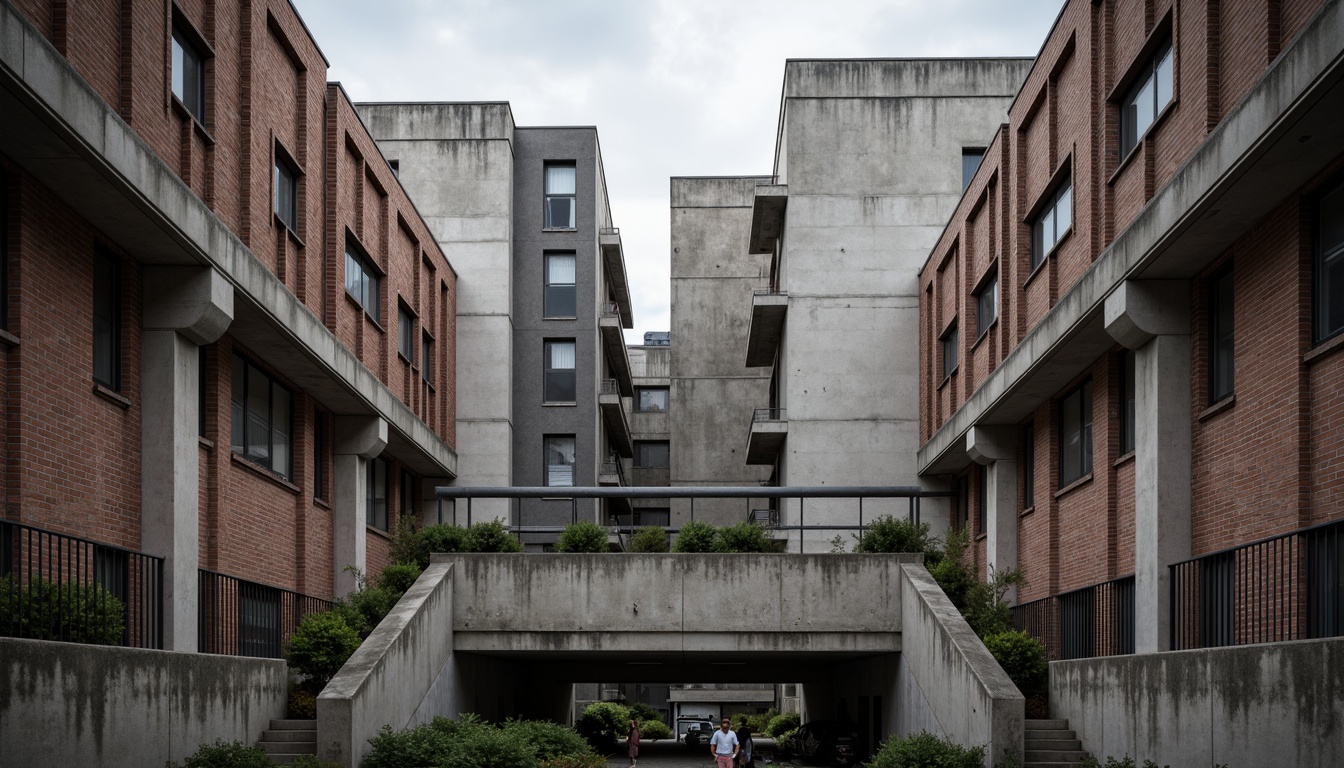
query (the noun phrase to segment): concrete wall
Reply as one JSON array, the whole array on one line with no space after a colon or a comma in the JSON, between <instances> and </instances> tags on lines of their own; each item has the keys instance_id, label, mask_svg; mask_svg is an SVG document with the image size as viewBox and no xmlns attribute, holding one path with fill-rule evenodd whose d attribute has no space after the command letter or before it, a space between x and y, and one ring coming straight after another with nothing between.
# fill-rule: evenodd
<instances>
[{"instance_id":1,"label":"concrete wall","mask_svg":"<svg viewBox=\"0 0 1344 768\"><path fill-rule=\"evenodd\" d=\"M1233 767L1287 765L1309 768L1344 765L1344 638L1054 662L1050 666L1051 716L1068 718L1085 749L1101 758L1128 754L1137 760L1184 766L1228 765Z\"/></svg>"},{"instance_id":2,"label":"concrete wall","mask_svg":"<svg viewBox=\"0 0 1344 768\"><path fill-rule=\"evenodd\" d=\"M93 646L0 637L0 742L4 765L23 766L59 765L101 767L153 766L180 760L219 738L255 743L271 719L284 717L288 674L284 661Z\"/></svg>"}]
</instances>

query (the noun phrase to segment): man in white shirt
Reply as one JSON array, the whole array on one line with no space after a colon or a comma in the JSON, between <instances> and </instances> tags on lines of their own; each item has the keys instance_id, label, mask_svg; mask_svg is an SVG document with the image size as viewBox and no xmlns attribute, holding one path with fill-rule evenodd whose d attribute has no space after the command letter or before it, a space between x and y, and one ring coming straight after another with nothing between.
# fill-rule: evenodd
<instances>
[{"instance_id":1,"label":"man in white shirt","mask_svg":"<svg viewBox=\"0 0 1344 768\"><path fill-rule=\"evenodd\" d=\"M736 733L730 729L730 719L725 717L721 722L720 730L716 731L710 741L711 754L716 762L716 768L732 768L739 748L739 743Z\"/></svg>"}]
</instances>

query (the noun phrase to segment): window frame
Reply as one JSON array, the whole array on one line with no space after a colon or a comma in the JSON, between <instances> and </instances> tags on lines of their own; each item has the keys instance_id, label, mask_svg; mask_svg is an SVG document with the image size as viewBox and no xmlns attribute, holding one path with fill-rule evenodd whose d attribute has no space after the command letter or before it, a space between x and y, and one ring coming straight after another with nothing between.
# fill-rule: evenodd
<instances>
[{"instance_id":1,"label":"window frame","mask_svg":"<svg viewBox=\"0 0 1344 768\"><path fill-rule=\"evenodd\" d=\"M634 442L634 458L633 467L643 469L659 469L670 468L670 440L638 440ZM643 463L645 459L644 449L649 448L661 447L665 450L667 464L647 464Z\"/></svg>"},{"instance_id":2,"label":"window frame","mask_svg":"<svg viewBox=\"0 0 1344 768\"><path fill-rule=\"evenodd\" d=\"M543 376L542 403L546 405L577 405L577 344L575 339L547 339L543 341ZM551 368L553 345L568 344L574 352L574 365L569 368ZM551 382L554 377L561 376L567 371L570 379L569 386L573 396L570 400L554 400L550 399Z\"/></svg>"},{"instance_id":3,"label":"window frame","mask_svg":"<svg viewBox=\"0 0 1344 768\"><path fill-rule=\"evenodd\" d=\"M1057 430L1059 459L1058 463L1059 477L1058 487L1062 489L1089 476L1093 471L1095 462L1094 445L1094 408L1092 379L1089 377L1070 390L1059 399ZM1078 396L1078 435L1077 473L1068 474L1066 463L1069 457L1070 434L1066 432L1066 421L1068 417L1069 401Z\"/></svg>"},{"instance_id":4,"label":"window frame","mask_svg":"<svg viewBox=\"0 0 1344 768\"><path fill-rule=\"evenodd\" d=\"M277 139L273 152L274 156L273 171L273 214L287 229L297 237L300 211L299 201L300 181L304 174L298 164L284 146ZM288 174L289 197L287 203L287 210L282 211L284 180L284 173Z\"/></svg>"},{"instance_id":5,"label":"window frame","mask_svg":"<svg viewBox=\"0 0 1344 768\"><path fill-rule=\"evenodd\" d=\"M977 498L977 515L976 536L982 536L987 535L987 517L989 502L988 488L989 482L988 466L983 464L977 464L978 469L977 476L978 493Z\"/></svg>"},{"instance_id":6,"label":"window frame","mask_svg":"<svg viewBox=\"0 0 1344 768\"><path fill-rule=\"evenodd\" d=\"M1118 435L1119 439L1118 450L1121 457L1136 451L1136 411L1137 365L1135 350L1126 349L1121 352L1119 359L1119 381L1118 406L1119 424Z\"/></svg>"},{"instance_id":7,"label":"window frame","mask_svg":"<svg viewBox=\"0 0 1344 768\"><path fill-rule=\"evenodd\" d=\"M970 519L970 500L969 473L963 473L956 478L956 495L954 517L952 524L953 530L962 531L968 531Z\"/></svg>"},{"instance_id":8,"label":"window frame","mask_svg":"<svg viewBox=\"0 0 1344 768\"><path fill-rule=\"evenodd\" d=\"M208 65L214 56L213 51L195 27L174 4L169 33L169 74L167 86L170 97L186 111L197 124L205 126L208 107L207 94ZM178 50L182 51L183 72L181 93L177 91ZM188 83L189 75L196 92L190 93ZM194 71L188 71L188 61L195 65Z\"/></svg>"},{"instance_id":9,"label":"window frame","mask_svg":"<svg viewBox=\"0 0 1344 768\"><path fill-rule=\"evenodd\" d=\"M1117 103L1119 115L1118 126L1118 154L1121 164L1137 149L1149 131L1159 120L1165 111L1175 100L1175 69L1174 38L1168 25L1154 45L1146 46L1139 68L1127 79L1127 86L1123 96ZM1134 125L1130 126L1131 107L1137 105L1142 93L1151 83L1151 114L1147 122L1139 126L1136 111ZM1166 61L1168 74L1166 100L1161 102L1160 65Z\"/></svg>"},{"instance_id":10,"label":"window frame","mask_svg":"<svg viewBox=\"0 0 1344 768\"><path fill-rule=\"evenodd\" d=\"M366 467L366 526L384 532L390 532L392 515L390 507L389 464L381 455L368 459ZM381 507L381 525L379 525L379 503ZM378 478L380 467L382 476L380 484ZM376 495L381 488L382 496Z\"/></svg>"},{"instance_id":11,"label":"window frame","mask_svg":"<svg viewBox=\"0 0 1344 768\"><path fill-rule=\"evenodd\" d=\"M998 269L996 264L987 273L974 293L976 304L976 337L977 341L986 334L998 318L999 291L998 286ZM992 297L992 309L986 321L984 309L984 298L987 294Z\"/></svg>"},{"instance_id":12,"label":"window frame","mask_svg":"<svg viewBox=\"0 0 1344 768\"><path fill-rule=\"evenodd\" d=\"M1023 426L1023 493L1022 498L1024 511L1034 509L1035 503L1035 468L1036 454L1034 421L1030 421Z\"/></svg>"},{"instance_id":13,"label":"window frame","mask_svg":"<svg viewBox=\"0 0 1344 768\"><path fill-rule=\"evenodd\" d=\"M667 413L670 403L670 387L664 386L635 386L634 411L640 413ZM663 396L663 406L660 408L646 408L644 404L644 393L660 392Z\"/></svg>"},{"instance_id":14,"label":"window frame","mask_svg":"<svg viewBox=\"0 0 1344 768\"><path fill-rule=\"evenodd\" d=\"M958 320L954 319L939 337L940 349L940 358L942 374L941 381L947 381L959 368L960 345ZM950 345L953 351L951 368L948 365L948 349Z\"/></svg>"},{"instance_id":15,"label":"window frame","mask_svg":"<svg viewBox=\"0 0 1344 768\"><path fill-rule=\"evenodd\" d=\"M313 440L313 494L315 499L328 500L326 485L327 476L326 467L326 452L328 441L328 414L320 409L314 408Z\"/></svg>"},{"instance_id":16,"label":"window frame","mask_svg":"<svg viewBox=\"0 0 1344 768\"><path fill-rule=\"evenodd\" d=\"M415 366L415 346L414 342L416 326L414 315L403 301L398 301L398 335L397 352L398 356L411 366Z\"/></svg>"},{"instance_id":17,"label":"window frame","mask_svg":"<svg viewBox=\"0 0 1344 768\"><path fill-rule=\"evenodd\" d=\"M9 319L9 221L11 214L10 176L0 167L0 329L8 330L10 326Z\"/></svg>"},{"instance_id":18,"label":"window frame","mask_svg":"<svg viewBox=\"0 0 1344 768\"><path fill-rule=\"evenodd\" d=\"M232 354L231 369L230 413L231 417L230 434L230 450L246 461L288 481L292 481L294 470L294 445L295 399L294 392L275 376L235 349ZM268 384L266 421L267 453L264 457L249 450L248 425L251 412L252 374L253 370ZM275 411L277 389L288 397L288 423L283 433L287 439L284 468L277 468L275 442L277 421ZM242 363L243 391L241 395L241 419L235 411L239 407L240 395L237 391L237 366ZM241 426L241 451L237 435Z\"/></svg>"},{"instance_id":19,"label":"window frame","mask_svg":"<svg viewBox=\"0 0 1344 768\"><path fill-rule=\"evenodd\" d=\"M1344 175L1337 175L1314 196L1312 201L1313 227L1312 231L1313 285L1312 291L1313 299L1313 337L1315 345L1319 345L1344 333L1344 322L1340 322L1336 327L1329 327L1329 296L1328 267L1338 264L1344 265L1344 221L1341 222L1341 238L1327 253L1327 244L1323 242L1325 214L1324 205L1327 200L1339 194L1341 219L1344 219ZM1344 306L1339 311L1344 315Z\"/></svg>"},{"instance_id":20,"label":"window frame","mask_svg":"<svg viewBox=\"0 0 1344 768\"><path fill-rule=\"evenodd\" d=\"M94 249L92 274L93 296L92 358L91 362L92 378L96 383L113 391L120 391L122 375L122 342L123 322L122 299L123 283L120 258L103 246L97 244ZM108 369L100 372L99 353L100 322L106 323L109 348L105 352ZM100 297L108 303L106 317L100 317L99 305ZM108 270L107 274L100 279L100 267ZM102 279L109 280L107 285L99 285Z\"/></svg>"},{"instance_id":21,"label":"window frame","mask_svg":"<svg viewBox=\"0 0 1344 768\"><path fill-rule=\"evenodd\" d=\"M546 251L543 255L543 319L577 319L577 253L573 251ZM573 262L574 279L572 283L553 283L551 279L551 260L556 257L569 257ZM567 288L569 293L569 313L565 313L552 309L553 299L553 291L557 293Z\"/></svg>"},{"instance_id":22,"label":"window frame","mask_svg":"<svg viewBox=\"0 0 1344 768\"><path fill-rule=\"evenodd\" d=\"M962 180L961 191L963 195L968 188L979 168L983 163L984 158L987 153L987 147L962 147ZM971 156L977 158L974 166L968 167L968 160Z\"/></svg>"},{"instance_id":23,"label":"window frame","mask_svg":"<svg viewBox=\"0 0 1344 768\"><path fill-rule=\"evenodd\" d=\"M427 333L422 331L421 336L421 361L420 365L421 379L432 387L433 383L434 358L433 353L433 337Z\"/></svg>"},{"instance_id":24,"label":"window frame","mask_svg":"<svg viewBox=\"0 0 1344 768\"><path fill-rule=\"evenodd\" d=\"M1213 405L1233 395L1235 388L1235 273L1230 262L1211 274L1207 280L1207 358L1208 404ZM1229 318L1219 317L1226 301ZM1225 357L1226 363L1226 381L1222 380L1222 364ZM1228 292L1225 296L1219 294L1224 289ZM1227 347L1220 348L1225 341ZM1227 327L1223 329L1225 319Z\"/></svg>"},{"instance_id":25,"label":"window frame","mask_svg":"<svg viewBox=\"0 0 1344 768\"><path fill-rule=\"evenodd\" d=\"M577 444L576 435L570 434L548 434L543 436L543 485L546 487L571 488L576 486L577 450ZM556 441L566 441L570 443L573 460L571 464L550 464L549 459L552 443ZM570 466L570 482L566 484L552 484L551 466Z\"/></svg>"},{"instance_id":26,"label":"window frame","mask_svg":"<svg viewBox=\"0 0 1344 768\"><path fill-rule=\"evenodd\" d=\"M1066 163L1061 170L1061 176L1042 197L1027 220L1029 227L1029 274L1034 274L1058 248L1073 230L1074 212L1071 163ZM1048 217L1053 223L1053 239L1049 246L1045 248L1043 224ZM1067 226L1060 230L1060 203L1068 196ZM1038 226L1042 234L1038 238Z\"/></svg>"},{"instance_id":27,"label":"window frame","mask_svg":"<svg viewBox=\"0 0 1344 768\"><path fill-rule=\"evenodd\" d=\"M347 236L345 252L345 272L344 289L347 296L354 301L373 322L381 328L381 312L382 306L381 291L384 274L353 238ZM352 264L360 269L360 286L361 294L357 296L351 290L350 274Z\"/></svg>"},{"instance_id":28,"label":"window frame","mask_svg":"<svg viewBox=\"0 0 1344 768\"><path fill-rule=\"evenodd\" d=\"M547 161L543 163L543 229L553 231L577 231L577 162L573 160L565 161ZM574 193L552 193L550 189L550 172L551 168L569 168L573 173L573 183ZM558 226L551 220L551 199L566 199L570 200L570 220L568 226Z\"/></svg>"},{"instance_id":29,"label":"window frame","mask_svg":"<svg viewBox=\"0 0 1344 768\"><path fill-rule=\"evenodd\" d=\"M400 519L409 515L414 519L418 517L415 506L416 496L416 475L404 467L400 471L399 504L398 518Z\"/></svg>"}]
</instances>

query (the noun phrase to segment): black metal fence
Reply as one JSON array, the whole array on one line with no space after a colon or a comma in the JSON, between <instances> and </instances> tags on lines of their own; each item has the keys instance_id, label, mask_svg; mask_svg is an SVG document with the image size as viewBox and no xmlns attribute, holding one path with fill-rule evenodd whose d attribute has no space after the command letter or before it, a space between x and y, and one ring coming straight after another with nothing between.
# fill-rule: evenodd
<instances>
[{"instance_id":1,"label":"black metal fence","mask_svg":"<svg viewBox=\"0 0 1344 768\"><path fill-rule=\"evenodd\" d=\"M1067 592L1012 607L1015 626L1044 643L1049 660L1086 658L1133 653L1135 640L1135 580L1132 575Z\"/></svg>"},{"instance_id":2,"label":"black metal fence","mask_svg":"<svg viewBox=\"0 0 1344 768\"><path fill-rule=\"evenodd\" d=\"M1344 635L1344 520L1278 535L1174 564L1170 572L1171 649L1175 650L1330 637Z\"/></svg>"},{"instance_id":3,"label":"black metal fence","mask_svg":"<svg viewBox=\"0 0 1344 768\"><path fill-rule=\"evenodd\" d=\"M330 609L333 602L285 589L249 581L201 568L199 575L198 645L200 652L219 654L265 658L280 658L286 643L303 618L309 614Z\"/></svg>"},{"instance_id":4,"label":"black metal fence","mask_svg":"<svg viewBox=\"0 0 1344 768\"><path fill-rule=\"evenodd\" d=\"M163 558L128 549L8 521L0 520L0 635L38 639L118 645L129 647L159 649L163 647Z\"/></svg>"}]
</instances>

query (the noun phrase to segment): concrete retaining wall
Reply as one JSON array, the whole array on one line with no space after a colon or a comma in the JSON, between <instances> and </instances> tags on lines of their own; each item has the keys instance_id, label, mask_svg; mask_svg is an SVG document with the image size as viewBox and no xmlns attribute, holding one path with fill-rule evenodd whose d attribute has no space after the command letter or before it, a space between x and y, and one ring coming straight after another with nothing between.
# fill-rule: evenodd
<instances>
[{"instance_id":1,"label":"concrete retaining wall","mask_svg":"<svg viewBox=\"0 0 1344 768\"><path fill-rule=\"evenodd\" d=\"M217 740L255 742L270 719L284 717L287 688L287 670L284 661L95 646L5 638L0 640L0 764L18 766L58 765L87 767L161 766L168 760L179 762L205 744Z\"/></svg>"},{"instance_id":2,"label":"concrete retaining wall","mask_svg":"<svg viewBox=\"0 0 1344 768\"><path fill-rule=\"evenodd\" d=\"M1054 662L1050 666L1051 716L1069 718L1085 749L1099 756L1131 757L1176 766L1208 766L1225 763L1232 768L1273 765L1322 768L1344 764L1344 638Z\"/></svg>"}]
</instances>

